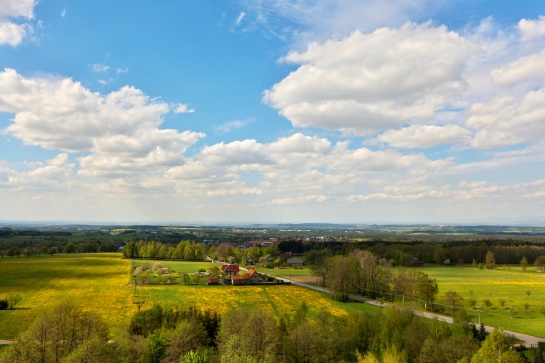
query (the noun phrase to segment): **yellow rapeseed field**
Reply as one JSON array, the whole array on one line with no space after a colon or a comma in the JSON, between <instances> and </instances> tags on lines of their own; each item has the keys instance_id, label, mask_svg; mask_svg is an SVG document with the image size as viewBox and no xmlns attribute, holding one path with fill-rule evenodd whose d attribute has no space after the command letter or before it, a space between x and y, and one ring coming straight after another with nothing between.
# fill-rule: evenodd
<instances>
[{"instance_id":1,"label":"yellow rapeseed field","mask_svg":"<svg viewBox=\"0 0 545 363\"><path fill-rule=\"evenodd\" d=\"M114 253L102 253L98 254L63 254L30 258L0 258L0 299L15 292L23 298L15 310L0 311L0 339L13 339L21 332L28 328L38 316L64 299L69 299L86 311L98 313L108 324L113 335L127 328L131 318L138 308L134 301L144 302L141 309L150 308L155 303L165 306L196 307L203 310L207 309L221 314L230 308L239 307L257 308L271 311L278 317L293 314L304 301L311 317L325 310L337 316L347 315L347 309L355 309L366 308L367 304L352 305L335 302L328 295L292 285L212 286L177 283L162 285L139 285L136 289L129 285L131 262ZM164 262L176 272L195 272L199 269L211 265L206 263Z\"/></svg>"},{"instance_id":2,"label":"yellow rapeseed field","mask_svg":"<svg viewBox=\"0 0 545 363\"><path fill-rule=\"evenodd\" d=\"M259 308L273 312L277 316L293 314L304 301L309 309L309 315L314 315L324 309L335 315L340 316L347 314L346 310L342 309L339 304L333 301L325 294L292 285L264 285L242 286L216 286L175 284L173 285L154 285L138 287L138 296L145 301L147 306L154 303L166 305L177 305L187 307L194 306L200 309L206 309L213 310L221 314L230 308L243 307Z\"/></svg>"},{"instance_id":3,"label":"yellow rapeseed field","mask_svg":"<svg viewBox=\"0 0 545 363\"><path fill-rule=\"evenodd\" d=\"M0 339L11 339L24 330L45 310L57 304L64 299L69 299L85 310L99 313L109 325L113 334L126 327L135 308L132 303L132 290L127 285L130 263L121 259L119 254L103 254L58 255L34 258L8 258L0 259L0 299L12 293L18 293L22 298L16 310L8 311L0 311Z\"/></svg>"}]
</instances>

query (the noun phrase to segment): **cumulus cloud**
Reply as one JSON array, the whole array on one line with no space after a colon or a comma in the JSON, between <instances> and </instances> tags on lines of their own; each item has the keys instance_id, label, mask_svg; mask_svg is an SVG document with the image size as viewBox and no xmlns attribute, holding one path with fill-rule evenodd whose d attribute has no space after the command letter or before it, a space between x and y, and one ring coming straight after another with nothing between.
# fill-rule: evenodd
<instances>
[{"instance_id":1,"label":"cumulus cloud","mask_svg":"<svg viewBox=\"0 0 545 363\"><path fill-rule=\"evenodd\" d=\"M34 0L4 0L0 5L0 45L6 44L8 45L15 46L21 43L23 39L32 29L31 25L28 21L34 18L34 8L36 4ZM22 24L11 21L18 18L21 18L27 22L22 23Z\"/></svg>"},{"instance_id":2,"label":"cumulus cloud","mask_svg":"<svg viewBox=\"0 0 545 363\"><path fill-rule=\"evenodd\" d=\"M307 127L311 126L361 135L397 127L407 122L428 120L434 117L436 111L444 107L450 97L458 96L464 89L464 82L461 76L469 57L479 50L476 46L456 33L448 31L445 27L433 27L429 25L406 24L399 29L381 28L367 35L357 31L342 40L331 40L321 44L313 43L302 53L294 52L285 57L285 61L301 65L297 70L265 92L264 100L276 109L296 127Z\"/></svg>"},{"instance_id":3,"label":"cumulus cloud","mask_svg":"<svg viewBox=\"0 0 545 363\"><path fill-rule=\"evenodd\" d=\"M394 147L403 148L425 148L445 144L465 144L471 139L471 132L457 125L446 125L442 126L428 125L413 125L397 130L389 130L376 138L377 141L387 143Z\"/></svg>"},{"instance_id":4,"label":"cumulus cloud","mask_svg":"<svg viewBox=\"0 0 545 363\"><path fill-rule=\"evenodd\" d=\"M139 90L126 86L105 96L92 92L80 84L69 79L39 79L25 78L12 69L7 69L0 73L0 111L15 114L5 131L29 145L68 152L86 152L90 154L80 159L81 174L98 175L134 170L139 167L169 165L180 161L185 150L197 141L204 134L187 131L181 132L171 129L159 130L164 115L171 109L168 104L153 101Z\"/></svg>"},{"instance_id":5,"label":"cumulus cloud","mask_svg":"<svg viewBox=\"0 0 545 363\"><path fill-rule=\"evenodd\" d=\"M20 190L36 190L61 191L69 185L69 181L74 173L75 164L70 161L66 153L61 153L46 162L45 165L40 165L26 172L20 172L12 171L8 179L8 185L12 188Z\"/></svg>"},{"instance_id":6,"label":"cumulus cloud","mask_svg":"<svg viewBox=\"0 0 545 363\"><path fill-rule=\"evenodd\" d=\"M518 25L519 31L520 29L521 40L525 42L530 41L541 38L545 36L545 16L540 16L537 20L533 20L523 19L519 21Z\"/></svg>"},{"instance_id":7,"label":"cumulus cloud","mask_svg":"<svg viewBox=\"0 0 545 363\"><path fill-rule=\"evenodd\" d=\"M498 97L483 103L475 103L469 110L470 116L467 120L466 125L477 130L474 138L471 143L475 148L496 148L514 145L525 142L538 140L545 136L545 94L545 89L541 88L534 91L529 91L520 97L510 96Z\"/></svg>"},{"instance_id":8,"label":"cumulus cloud","mask_svg":"<svg viewBox=\"0 0 545 363\"><path fill-rule=\"evenodd\" d=\"M494 83L503 87L509 87L521 82L532 81L537 83L545 79L545 67L542 66L545 64L545 49L542 49L540 52L522 57L514 61L499 68L493 69L491 72L491 76Z\"/></svg>"}]
</instances>

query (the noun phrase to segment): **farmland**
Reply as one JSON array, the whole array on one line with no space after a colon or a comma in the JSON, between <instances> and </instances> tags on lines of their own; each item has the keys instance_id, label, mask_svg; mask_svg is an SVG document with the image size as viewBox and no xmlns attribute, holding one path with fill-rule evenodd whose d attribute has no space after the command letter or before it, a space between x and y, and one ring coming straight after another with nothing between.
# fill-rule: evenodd
<instances>
[{"instance_id":1,"label":"farmland","mask_svg":"<svg viewBox=\"0 0 545 363\"><path fill-rule=\"evenodd\" d=\"M121 259L119 254L111 253L102 254L56 255L52 257L28 258L5 258L0 261L0 297L13 293L17 293L23 298L16 310L10 310L0 311L0 338L5 339L11 339L31 324L34 319L47 309L57 304L64 299L69 299L86 310L98 312L106 321L113 332L118 332L128 323L130 315L133 311L131 291L127 285L130 262Z\"/></svg>"},{"instance_id":2,"label":"farmland","mask_svg":"<svg viewBox=\"0 0 545 363\"><path fill-rule=\"evenodd\" d=\"M364 304L345 304L334 301L326 294L291 285L229 286L212 286L178 283L174 284L138 286L136 299L140 301L146 301L146 305L156 302L163 304L174 304L185 307L194 306L211 309L220 313L225 312L228 308L245 307L253 307L271 311L277 316L293 313L303 301L308 305L310 317L314 316L324 309L337 316L345 315L349 312L368 310L377 311L375 307ZM169 268L178 273L186 272L193 273L201 269L206 269L212 265L208 262L195 262L161 261L162 265ZM152 264L156 261L136 260L134 264ZM263 272L268 273L268 269L263 269Z\"/></svg>"},{"instance_id":3,"label":"farmland","mask_svg":"<svg viewBox=\"0 0 545 363\"><path fill-rule=\"evenodd\" d=\"M67 298L72 300L86 310L99 312L107 322L113 334L120 332L126 327L137 307L133 302L142 300L144 309L156 303L186 307L192 306L214 310L220 313L235 307L256 307L273 312L277 316L293 313L303 300L307 303L311 318L324 309L337 316L345 315L349 312L376 309L366 304L345 304L333 301L325 294L290 285L256 286L213 286L184 284L178 279L176 283L157 285L138 285L134 296L134 287L129 286L131 261L122 259L117 253L65 254L35 258L0 258L0 298L12 293L20 293L22 300L15 310L0 311L0 339L12 339L46 309ZM438 281L439 287L438 303L447 291L455 291L463 297L466 310L474 321L478 321L478 310L470 307L469 300L476 299L475 307L481 305L481 320L484 324L543 337L545 319L539 308L545 305L545 275L531 267L524 271L519 266L501 267L493 270L479 269L467 266L423 267L419 269ZM209 262L162 261L163 266L177 273L192 273L212 266ZM308 268L258 269L262 272L295 279L302 277L308 279L311 274ZM136 260L134 264L152 264L156 261ZM486 299L492 304L487 310L484 305ZM503 308L500 300L505 300Z\"/></svg>"},{"instance_id":4,"label":"farmland","mask_svg":"<svg viewBox=\"0 0 545 363\"><path fill-rule=\"evenodd\" d=\"M482 305L481 321L485 324L541 337L545 337L545 316L539 311L545 304L545 274L537 271L532 267L524 271L518 266L499 267L493 270L479 269L469 266L444 266L440 267L426 267L419 269L437 280L439 285L439 302L447 291L455 291L464 298L465 307L472 318L477 322L478 316L478 311L470 307L468 303L472 298L477 301L476 306ZM488 300L493 304L487 311L484 305L484 300ZM513 317L508 310L513 309L518 311ZM500 306L500 300L505 300L504 308Z\"/></svg>"},{"instance_id":5,"label":"farmland","mask_svg":"<svg viewBox=\"0 0 545 363\"><path fill-rule=\"evenodd\" d=\"M485 324L540 337L545 337L545 315L539 311L545 304L545 273L537 272L533 266L522 272L521 266L501 266L492 270L474 268L470 265L463 266L437 266L416 268L437 281L439 286L439 292L436 302L442 303L446 292L451 291L456 292L464 298L464 306L472 321L478 322L479 313L477 307L481 306L481 321ZM299 269L288 268L284 269L264 269L263 272L306 283L311 274L308 268ZM469 300L476 299L475 308L470 307ZM492 304L487 310L484 302L488 299ZM505 300L503 308L500 304L500 300ZM515 315L510 314L512 309L516 311Z\"/></svg>"},{"instance_id":6,"label":"farmland","mask_svg":"<svg viewBox=\"0 0 545 363\"><path fill-rule=\"evenodd\" d=\"M377 308L364 304L344 304L332 301L327 295L294 286L212 286L175 283L176 284L137 286L137 296L133 296L134 288L130 286L130 261L122 259L118 253L102 253L98 254L64 254L35 258L0 258L0 298L12 293L18 293L23 298L16 309L0 311L0 339L12 339L28 327L37 316L64 299L70 299L86 311L98 312L108 324L113 335L127 328L132 315L138 308L132 301L146 301L143 308L150 307L154 303L211 309L221 313L231 307L249 306L262 308L273 312L277 315L293 313L303 300L308 304L310 317L315 316L321 309L325 309L335 315L345 315L348 311L376 310ZM208 262L175 262L163 261L163 265L179 273L184 272L191 273L210 266ZM135 263L146 263L146 261L138 261Z\"/></svg>"}]
</instances>

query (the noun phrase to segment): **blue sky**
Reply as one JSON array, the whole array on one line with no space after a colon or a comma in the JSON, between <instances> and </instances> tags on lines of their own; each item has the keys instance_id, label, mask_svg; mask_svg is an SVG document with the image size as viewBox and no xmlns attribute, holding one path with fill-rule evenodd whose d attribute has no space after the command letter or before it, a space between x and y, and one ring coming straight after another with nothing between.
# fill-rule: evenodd
<instances>
[{"instance_id":1,"label":"blue sky","mask_svg":"<svg viewBox=\"0 0 545 363\"><path fill-rule=\"evenodd\" d=\"M166 223L338 222L345 223L545 223L545 3L533 1L482 1L277 0L185 1L167 2L119 1L5 0L0 5L0 221L26 221Z\"/></svg>"}]
</instances>

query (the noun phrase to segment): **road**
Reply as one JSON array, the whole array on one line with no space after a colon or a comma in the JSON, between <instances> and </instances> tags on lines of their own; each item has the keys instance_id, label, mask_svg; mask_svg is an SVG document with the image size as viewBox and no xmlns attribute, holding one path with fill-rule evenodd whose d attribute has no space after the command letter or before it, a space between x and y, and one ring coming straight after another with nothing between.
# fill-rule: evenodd
<instances>
[{"instance_id":1,"label":"road","mask_svg":"<svg viewBox=\"0 0 545 363\"><path fill-rule=\"evenodd\" d=\"M537 347L538 342L545 342L545 339L520 333L504 330L504 334L510 335L523 342L524 346L529 347ZM453 323L453 318L425 311L413 310L413 314L427 318L436 319L449 323ZM324 288L287 279L275 277L291 284L318 291L331 294L331 291ZM385 303L355 295L350 295L351 300L362 302L381 307L385 307L392 304ZM489 326L485 326L486 331L490 332L496 328Z\"/></svg>"}]
</instances>

